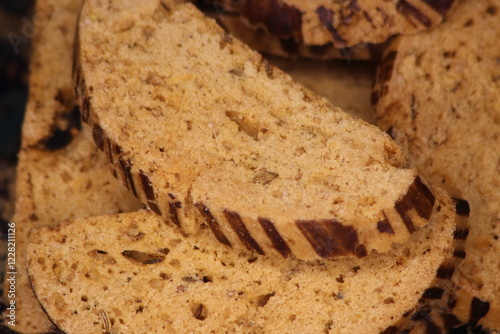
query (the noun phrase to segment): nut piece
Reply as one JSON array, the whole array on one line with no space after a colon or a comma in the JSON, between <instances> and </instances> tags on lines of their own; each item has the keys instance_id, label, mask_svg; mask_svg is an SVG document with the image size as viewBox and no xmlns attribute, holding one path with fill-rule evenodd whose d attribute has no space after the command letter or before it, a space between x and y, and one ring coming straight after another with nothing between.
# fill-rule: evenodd
<instances>
[{"instance_id":1,"label":"nut piece","mask_svg":"<svg viewBox=\"0 0 500 334\"><path fill-rule=\"evenodd\" d=\"M257 174L252 180L253 183L257 183L265 185L269 184L269 183L280 175L278 173L270 172L265 171L267 172L262 172Z\"/></svg>"}]
</instances>

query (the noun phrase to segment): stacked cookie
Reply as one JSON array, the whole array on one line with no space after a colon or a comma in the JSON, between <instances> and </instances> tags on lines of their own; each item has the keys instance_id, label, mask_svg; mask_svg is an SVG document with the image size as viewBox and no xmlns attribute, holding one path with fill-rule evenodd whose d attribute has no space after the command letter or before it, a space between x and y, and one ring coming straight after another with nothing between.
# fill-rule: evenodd
<instances>
[{"instance_id":1,"label":"stacked cookie","mask_svg":"<svg viewBox=\"0 0 500 334\"><path fill-rule=\"evenodd\" d=\"M88 0L80 13L78 1L57 8L39 28L39 36L52 34L58 18L75 23L80 15L73 68L84 127L73 126L69 116L57 117L34 144L25 144L21 156L17 221L27 235L34 227L26 255L24 308L25 332L48 332L52 323L28 317L27 310L37 308L31 288L52 322L67 333L195 332L292 333L399 332L420 329L418 321L424 312L449 312L448 302L456 297L450 279L456 279L457 265L465 253L462 246L467 236L466 218L469 213L467 201L451 197L440 188L428 184L424 175L411 166L399 147L384 132L352 117L300 85L201 14L193 5L179 1L114 2ZM41 103L31 96L31 118L49 119L55 109L41 110L39 106L61 100L60 92L67 92L60 115L71 115L75 102L70 81L71 66L64 66L64 72L52 91L32 89L45 95ZM51 61L71 60L72 41L70 30L66 44ZM55 138L48 134L62 134L67 145L50 153L42 149ZM39 123L26 118L25 137ZM32 83L42 80L33 64ZM39 51L47 43L37 36ZM47 319L40 310L36 318ZM38 2L45 9L48 1Z\"/></svg>"}]
</instances>

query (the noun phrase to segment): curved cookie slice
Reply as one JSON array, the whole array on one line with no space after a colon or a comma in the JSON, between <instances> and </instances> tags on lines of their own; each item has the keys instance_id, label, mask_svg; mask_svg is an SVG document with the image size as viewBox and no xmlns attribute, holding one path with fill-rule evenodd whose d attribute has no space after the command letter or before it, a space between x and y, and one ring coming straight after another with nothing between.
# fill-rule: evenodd
<instances>
[{"instance_id":1,"label":"curved cookie slice","mask_svg":"<svg viewBox=\"0 0 500 334\"><path fill-rule=\"evenodd\" d=\"M12 221L16 224L16 320L14 329L23 333L45 333L50 331L53 325L47 318L33 294L26 272L26 259L25 255L29 236L32 229L47 226L53 227L59 224L61 220L95 215L108 214L138 210L142 207L135 198L112 177L105 157L100 155L91 139L79 135L65 150L54 152L50 152L33 149L20 152L16 189L16 211ZM9 290L10 282L6 281L5 297ZM11 276L6 275L6 279Z\"/></svg>"},{"instance_id":2,"label":"curved cookie slice","mask_svg":"<svg viewBox=\"0 0 500 334\"><path fill-rule=\"evenodd\" d=\"M141 204L116 180L111 176L106 158L100 155L92 141L91 133L85 134L80 133L77 126L73 127L70 120L76 104L71 83L71 64L74 36L78 14L82 0L65 1L47 0L38 0L36 4L35 36L33 40L34 52L31 59L30 93L23 126L23 148L19 154L16 181L16 205L13 220L16 231L16 263L15 326L10 327L21 333L49 333L54 327L41 308L32 291L26 272L26 251L29 235L32 229L44 226L54 226L64 219L132 211L142 208ZM9 294L10 288L10 275L5 275L4 297L10 302ZM3 315L8 323L11 319L7 317L10 311L6 310ZM13 272L7 268L6 272Z\"/></svg>"},{"instance_id":3,"label":"curved cookie slice","mask_svg":"<svg viewBox=\"0 0 500 334\"><path fill-rule=\"evenodd\" d=\"M428 32L409 37L398 38L391 44L378 71L376 83L373 94L376 116L382 129L387 129L405 147L413 162L435 183L449 185L461 190L465 199L470 203L470 232L466 246L467 256L459 268L456 283L454 313L462 321L499 330L500 298L500 282L498 277L500 262L500 172L500 144L500 107L497 94L500 90L500 50L497 45L500 38L499 21L500 1L461 1L444 24Z\"/></svg>"},{"instance_id":4,"label":"curved cookie slice","mask_svg":"<svg viewBox=\"0 0 500 334\"><path fill-rule=\"evenodd\" d=\"M220 245L210 237L207 229L200 229L196 235L186 237L160 217L147 211L111 216L83 219L64 224L57 230L41 229L32 233L28 255L31 281L37 296L52 320L67 333L98 333L102 331L122 333L157 333L162 332L185 333L377 333L401 317L402 313L414 307L420 296L434 279L442 261L452 256L455 219L454 207L448 195L440 189L435 189L436 200L440 209L429 225L414 233L405 245L395 245L388 253L380 254L375 252L361 259L351 258L308 261L261 256L250 252L238 252Z\"/></svg>"},{"instance_id":5,"label":"curved cookie slice","mask_svg":"<svg viewBox=\"0 0 500 334\"><path fill-rule=\"evenodd\" d=\"M383 49L383 44L374 44L364 43L348 47L340 48L334 47L332 43L320 45L309 45L297 42L292 38L280 38L274 35L267 33L261 28L250 27L244 23L239 15L233 15L229 13L217 13L216 15L212 15L225 30L255 50L263 54L289 58L324 59L340 59L349 62L353 60L378 60Z\"/></svg>"},{"instance_id":6,"label":"curved cookie slice","mask_svg":"<svg viewBox=\"0 0 500 334\"><path fill-rule=\"evenodd\" d=\"M96 145L107 154L116 172L131 191L151 209L182 228L185 233L194 233L204 220L221 244L286 257L292 254L303 259L364 256L372 250L387 251L393 242L403 242L418 228L427 224L435 208L434 196L391 139L376 127L355 119L303 87L237 40L233 39L211 20L204 17L192 4L169 1L147 0L138 8L134 2L87 1L83 7L80 21L75 76L83 120L91 125Z\"/></svg>"},{"instance_id":7,"label":"curved cookie slice","mask_svg":"<svg viewBox=\"0 0 500 334\"><path fill-rule=\"evenodd\" d=\"M456 228L453 237L453 256L445 260L440 266L437 271L435 280L425 291L422 295L418 304L413 311L405 313L401 320L385 329L382 334L445 334L463 323L455 317L452 313L456 299L455 291L454 280L459 273L457 269L465 256L465 245L469 230L469 221L470 209L467 201L457 197L452 197L457 215L456 224Z\"/></svg>"},{"instance_id":8,"label":"curved cookie slice","mask_svg":"<svg viewBox=\"0 0 500 334\"><path fill-rule=\"evenodd\" d=\"M245 0L240 1L222 0L206 0L215 6L231 12L237 12L247 19L250 25L265 28L269 33L281 38L292 38L299 42L310 45L323 45L331 42L337 48L351 47L363 43L383 43L394 34L412 34L439 24L455 2L455 0L442 0L438 1L424 0L406 0L388 1L366 0L342 1L318 0Z\"/></svg>"}]
</instances>

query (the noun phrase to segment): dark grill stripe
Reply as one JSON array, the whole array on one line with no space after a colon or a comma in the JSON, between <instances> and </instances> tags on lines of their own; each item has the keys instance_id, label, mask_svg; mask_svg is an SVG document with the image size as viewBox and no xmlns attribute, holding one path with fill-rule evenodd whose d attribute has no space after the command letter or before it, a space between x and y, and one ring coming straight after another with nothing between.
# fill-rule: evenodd
<instances>
[{"instance_id":1,"label":"dark grill stripe","mask_svg":"<svg viewBox=\"0 0 500 334\"><path fill-rule=\"evenodd\" d=\"M482 301L481 299L474 297L471 302L470 309L469 319L469 323L474 327L478 324L479 320L485 316L486 316L489 311L490 307L490 303L486 301Z\"/></svg>"},{"instance_id":2,"label":"dark grill stripe","mask_svg":"<svg viewBox=\"0 0 500 334\"><path fill-rule=\"evenodd\" d=\"M455 210L458 215L462 216L469 217L470 213L470 207L468 201L467 201L464 199L453 197L452 198L455 204Z\"/></svg>"},{"instance_id":3,"label":"dark grill stripe","mask_svg":"<svg viewBox=\"0 0 500 334\"><path fill-rule=\"evenodd\" d=\"M380 333L383 334L397 334L399 330L396 326L391 326L387 327L383 332Z\"/></svg>"},{"instance_id":4,"label":"dark grill stripe","mask_svg":"<svg viewBox=\"0 0 500 334\"><path fill-rule=\"evenodd\" d=\"M126 162L121 158L118 160L124 176L126 181L127 187L133 194L137 199L139 197L138 196L131 172L130 162L128 161Z\"/></svg>"},{"instance_id":5,"label":"dark grill stripe","mask_svg":"<svg viewBox=\"0 0 500 334\"><path fill-rule=\"evenodd\" d=\"M170 218L173 223L179 227L181 226L180 222L176 205L172 202L169 202L169 210Z\"/></svg>"},{"instance_id":6,"label":"dark grill stripe","mask_svg":"<svg viewBox=\"0 0 500 334\"><path fill-rule=\"evenodd\" d=\"M434 206L435 200L434 196L427 186L421 181L420 177L417 176L413 185L412 190L415 201L416 204L414 206L419 216L425 219L430 219L432 212Z\"/></svg>"},{"instance_id":7,"label":"dark grill stripe","mask_svg":"<svg viewBox=\"0 0 500 334\"><path fill-rule=\"evenodd\" d=\"M141 169L139 173L139 178L141 182L144 193L145 194L148 201L156 201L156 197L155 196L153 187L150 179Z\"/></svg>"},{"instance_id":8,"label":"dark grill stripe","mask_svg":"<svg viewBox=\"0 0 500 334\"><path fill-rule=\"evenodd\" d=\"M148 202L148 206L150 210L159 215L162 215L162 213L158 206L155 202L149 201Z\"/></svg>"},{"instance_id":9,"label":"dark grill stripe","mask_svg":"<svg viewBox=\"0 0 500 334\"><path fill-rule=\"evenodd\" d=\"M275 226L270 220L265 218L259 217L258 220L264 230L268 236L272 243L274 248L285 258L286 258L291 254L291 250L285 241L277 230Z\"/></svg>"},{"instance_id":10,"label":"dark grill stripe","mask_svg":"<svg viewBox=\"0 0 500 334\"><path fill-rule=\"evenodd\" d=\"M445 330L448 332L460 325L462 323L457 317L450 313L447 313L442 315L443 322Z\"/></svg>"},{"instance_id":11,"label":"dark grill stripe","mask_svg":"<svg viewBox=\"0 0 500 334\"><path fill-rule=\"evenodd\" d=\"M405 195L401 199L396 202L395 207L396 210L402 219L409 232L412 233L416 230L414 225L408 213L413 207L418 215L426 220L430 219L435 201L434 196L421 180L420 177L417 176Z\"/></svg>"},{"instance_id":12,"label":"dark grill stripe","mask_svg":"<svg viewBox=\"0 0 500 334\"><path fill-rule=\"evenodd\" d=\"M205 205L201 203L196 203L195 206L198 210L212 231L219 242L227 246L232 247L231 243L230 242L223 232L219 224Z\"/></svg>"},{"instance_id":13,"label":"dark grill stripe","mask_svg":"<svg viewBox=\"0 0 500 334\"><path fill-rule=\"evenodd\" d=\"M88 122L89 117L90 103L90 98L87 96L83 96L82 105L82 119L84 122Z\"/></svg>"},{"instance_id":14,"label":"dark grill stripe","mask_svg":"<svg viewBox=\"0 0 500 334\"><path fill-rule=\"evenodd\" d=\"M356 230L350 226L345 226L338 222L332 219L324 220L297 220L296 224L318 255L323 258L329 258L346 255L355 255L358 246L358 239Z\"/></svg>"},{"instance_id":15,"label":"dark grill stripe","mask_svg":"<svg viewBox=\"0 0 500 334\"><path fill-rule=\"evenodd\" d=\"M109 139L106 141L107 147L106 151L108 160L111 163L113 163L112 145L111 141Z\"/></svg>"},{"instance_id":16,"label":"dark grill stripe","mask_svg":"<svg viewBox=\"0 0 500 334\"><path fill-rule=\"evenodd\" d=\"M393 234L395 233L387 217L385 217L385 218L377 223L377 228L380 233L384 233Z\"/></svg>"},{"instance_id":17,"label":"dark grill stripe","mask_svg":"<svg viewBox=\"0 0 500 334\"><path fill-rule=\"evenodd\" d=\"M399 0L397 4L396 5L396 9L404 15L405 17L412 16L416 19L426 27L428 28L432 26L432 23L430 19L415 7L410 4L405 0Z\"/></svg>"},{"instance_id":18,"label":"dark grill stripe","mask_svg":"<svg viewBox=\"0 0 500 334\"><path fill-rule=\"evenodd\" d=\"M466 252L462 250L456 250L453 252L453 256L455 257L464 259L466 256Z\"/></svg>"},{"instance_id":19,"label":"dark grill stripe","mask_svg":"<svg viewBox=\"0 0 500 334\"><path fill-rule=\"evenodd\" d=\"M422 1L432 8L442 16L445 16L451 8L451 7L456 0L420 0Z\"/></svg>"},{"instance_id":20,"label":"dark grill stripe","mask_svg":"<svg viewBox=\"0 0 500 334\"><path fill-rule=\"evenodd\" d=\"M104 139L104 135L103 130L101 126L95 123L93 125L92 131L93 139L97 147L102 151L104 150L104 146L105 142Z\"/></svg>"},{"instance_id":21,"label":"dark grill stripe","mask_svg":"<svg viewBox=\"0 0 500 334\"><path fill-rule=\"evenodd\" d=\"M436 277L442 279L451 279L455 270L455 267L453 266L448 266L442 265L438 268L437 272Z\"/></svg>"},{"instance_id":22,"label":"dark grill stripe","mask_svg":"<svg viewBox=\"0 0 500 334\"><path fill-rule=\"evenodd\" d=\"M316 13L320 20L322 24L329 32L335 41L339 43L341 46L346 45L346 41L339 33L335 27L334 29L333 15L333 11L332 11L328 9L323 6L321 6L316 9Z\"/></svg>"},{"instance_id":23,"label":"dark grill stripe","mask_svg":"<svg viewBox=\"0 0 500 334\"><path fill-rule=\"evenodd\" d=\"M388 53L383 59L380 66L379 67L377 78L378 83L382 84L383 83L389 81L392 77L393 70L394 66L397 56L398 52L394 50Z\"/></svg>"},{"instance_id":24,"label":"dark grill stripe","mask_svg":"<svg viewBox=\"0 0 500 334\"><path fill-rule=\"evenodd\" d=\"M436 287L432 287L434 288L429 288L424 292L423 297L423 298L428 299L441 299L444 294L444 290L440 288Z\"/></svg>"},{"instance_id":25,"label":"dark grill stripe","mask_svg":"<svg viewBox=\"0 0 500 334\"><path fill-rule=\"evenodd\" d=\"M468 236L469 232L469 230L467 229L459 229L454 232L454 239L457 240L466 240Z\"/></svg>"},{"instance_id":26,"label":"dark grill stripe","mask_svg":"<svg viewBox=\"0 0 500 334\"><path fill-rule=\"evenodd\" d=\"M224 208L223 212L227 220L238 237L248 250L252 250L256 251L259 255L265 255L264 251L263 251L259 245L251 235L246 227L239 214L236 212L225 209Z\"/></svg>"}]
</instances>

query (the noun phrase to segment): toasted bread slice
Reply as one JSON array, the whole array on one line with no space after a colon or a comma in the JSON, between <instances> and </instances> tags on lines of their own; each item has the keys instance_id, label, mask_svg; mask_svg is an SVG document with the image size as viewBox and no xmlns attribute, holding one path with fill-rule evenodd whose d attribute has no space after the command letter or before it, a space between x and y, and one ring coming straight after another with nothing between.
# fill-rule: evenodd
<instances>
[{"instance_id":1,"label":"toasted bread slice","mask_svg":"<svg viewBox=\"0 0 500 334\"><path fill-rule=\"evenodd\" d=\"M414 36L396 38L391 44L379 69L373 95L376 116L381 128L389 131L408 153L410 158L433 182L460 189L464 198L470 202L470 232L466 246L467 256L457 272L456 281L456 299L453 312L462 321L492 329L500 330L500 284L499 276L500 260L500 171L499 167L500 147L500 105L498 101L500 70L498 41L500 37L498 26L500 7L499 1L464 1L459 2L444 24L434 29Z\"/></svg>"},{"instance_id":2,"label":"toasted bread slice","mask_svg":"<svg viewBox=\"0 0 500 334\"><path fill-rule=\"evenodd\" d=\"M240 16L229 13L221 12L210 13L223 28L232 35L262 54L294 59L300 58L309 59L323 59L321 60L334 59L342 60L349 62L356 60L378 60L383 49L383 44L378 44L364 43L342 48L334 47L332 42L322 45L309 45L295 41L293 38L280 38L274 35L268 33L263 29L256 27L249 27Z\"/></svg>"},{"instance_id":3,"label":"toasted bread slice","mask_svg":"<svg viewBox=\"0 0 500 334\"><path fill-rule=\"evenodd\" d=\"M427 0L404 0L392 1L370 0L344 1L318 0L245 0L238 1L226 0L206 0L217 8L221 8L227 11L240 13L247 20L247 25L261 27L279 38L292 38L299 42L310 45L323 45L329 43L338 48L350 47L365 43L382 43L395 34L412 34L432 27L440 23L456 1L452 0L431 1Z\"/></svg>"},{"instance_id":4,"label":"toasted bread slice","mask_svg":"<svg viewBox=\"0 0 500 334\"><path fill-rule=\"evenodd\" d=\"M418 228L427 224L436 207L433 194L414 168L409 166L399 147L384 133L375 127L352 117L298 84L245 45L234 39L189 3L173 1L147 0L138 7L134 1L111 2L90 0L85 3L80 19L75 70L75 77L83 120L91 125L96 145L106 153L117 174L134 194L153 211L164 216L188 234L196 232L203 220L211 228L216 238L225 245L286 257L292 254L301 259L330 258L345 256L365 256L373 250L388 252L393 242L404 242Z\"/></svg>"},{"instance_id":5,"label":"toasted bread slice","mask_svg":"<svg viewBox=\"0 0 500 334\"><path fill-rule=\"evenodd\" d=\"M421 295L432 293L427 289L443 269L442 262L453 257L453 238L456 217L452 201L443 190L435 189L436 200L440 209L428 226L414 233L405 245L394 245L389 252L382 254L375 252L361 259L353 258L307 261L265 256L246 251L238 251L221 245L211 237L208 228L202 228L194 235L186 237L162 218L148 211L75 220L55 230L44 228L32 232L28 253L31 282L38 298L53 321L67 333L251 333L377 333L394 323L406 312L414 308Z\"/></svg>"},{"instance_id":6,"label":"toasted bread slice","mask_svg":"<svg viewBox=\"0 0 500 334\"><path fill-rule=\"evenodd\" d=\"M85 134L80 132L71 115L75 113L76 102L71 85L71 62L74 36L81 0L63 1L39 0L36 6L36 31L33 43L34 51L31 62L30 93L23 128L23 147L19 155L16 180L16 194L15 213L12 221L15 225L16 259L16 271L9 267L5 271L9 273L15 272L15 294L10 294L12 274L5 274L5 287L3 291L5 298L15 301L15 323L11 328L21 333L47 333L52 331L54 327L43 311L33 293L26 272L26 247L31 230L37 227L58 225L61 220L94 215L110 214L137 210L143 207L110 173L107 161L95 147L90 133ZM10 315L10 310L5 310L3 317ZM13 318L6 317L6 325Z\"/></svg>"}]
</instances>

